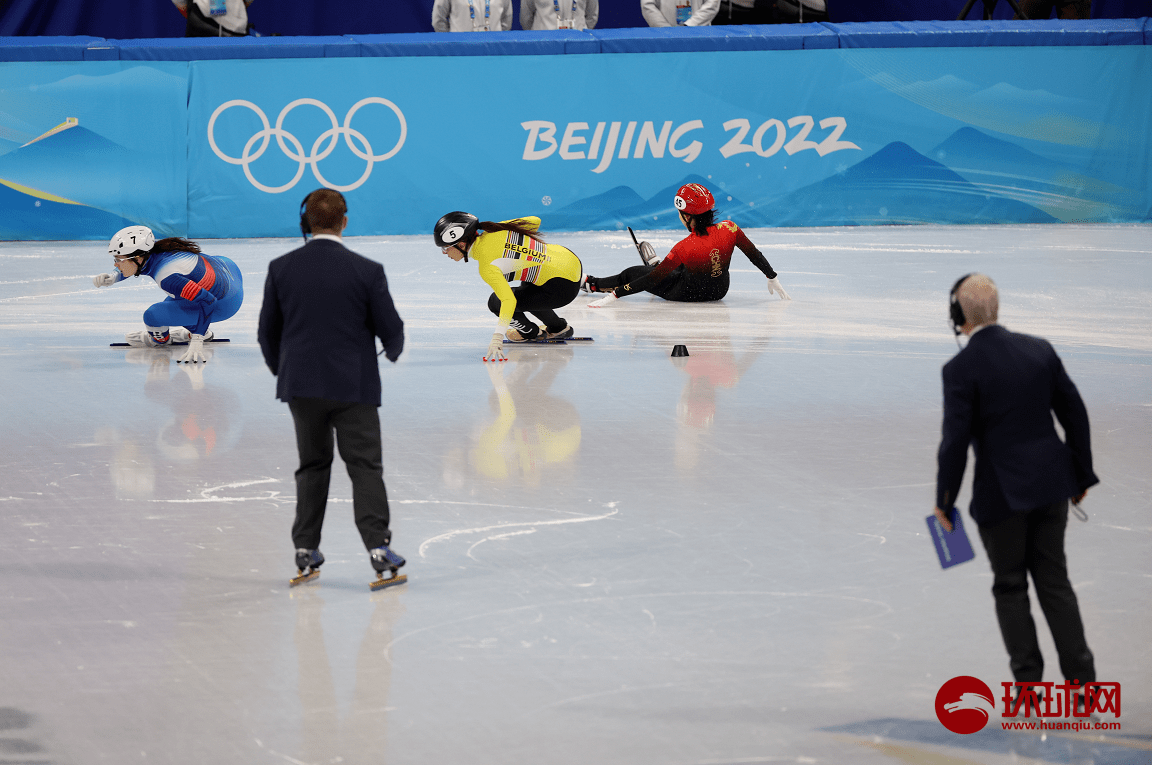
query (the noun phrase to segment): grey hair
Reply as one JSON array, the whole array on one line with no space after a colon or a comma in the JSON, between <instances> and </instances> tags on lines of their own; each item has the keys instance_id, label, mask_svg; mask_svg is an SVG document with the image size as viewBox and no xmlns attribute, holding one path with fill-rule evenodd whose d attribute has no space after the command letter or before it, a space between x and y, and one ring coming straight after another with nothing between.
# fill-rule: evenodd
<instances>
[{"instance_id":1,"label":"grey hair","mask_svg":"<svg viewBox=\"0 0 1152 765\"><path fill-rule=\"evenodd\" d=\"M957 299L963 311L966 321L973 326L995 323L998 318L999 299L997 287L991 278L983 274L976 273L964 280L957 292Z\"/></svg>"}]
</instances>

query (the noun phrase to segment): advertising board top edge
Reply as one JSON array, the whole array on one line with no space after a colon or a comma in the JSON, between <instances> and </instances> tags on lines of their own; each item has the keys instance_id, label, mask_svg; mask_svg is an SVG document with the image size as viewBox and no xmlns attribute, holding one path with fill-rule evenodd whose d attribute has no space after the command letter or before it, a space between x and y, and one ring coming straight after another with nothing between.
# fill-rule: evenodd
<instances>
[{"instance_id":1,"label":"advertising board top edge","mask_svg":"<svg viewBox=\"0 0 1152 765\"><path fill-rule=\"evenodd\" d=\"M1145 45L1152 41L1152 19L1100 19L1096 20L861 22L750 26L723 26L474 33L411 33L306 37L180 38L118 40L89 37L0 37L0 61L125 60L182 61L233 59L270 59L352 57L567 55L610 53L682 53L724 51L756 51L849 48L984 47Z\"/></svg>"}]
</instances>

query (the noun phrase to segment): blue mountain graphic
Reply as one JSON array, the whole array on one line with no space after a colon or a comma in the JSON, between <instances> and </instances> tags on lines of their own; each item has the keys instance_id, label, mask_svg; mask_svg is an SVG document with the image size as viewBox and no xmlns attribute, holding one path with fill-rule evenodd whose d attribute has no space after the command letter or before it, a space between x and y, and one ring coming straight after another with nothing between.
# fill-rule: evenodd
<instances>
[{"instance_id":1,"label":"blue mountain graphic","mask_svg":"<svg viewBox=\"0 0 1152 765\"><path fill-rule=\"evenodd\" d=\"M0 184L0 240L72 240L93 239L104 240L113 232L134 223L118 215L83 205L74 205L38 199Z\"/></svg>"},{"instance_id":2,"label":"blue mountain graphic","mask_svg":"<svg viewBox=\"0 0 1152 765\"><path fill-rule=\"evenodd\" d=\"M1026 203L985 192L945 166L920 154L903 142L893 142L845 171L775 199L760 209L771 225L800 226L908 224L931 223L949 224L1040 223L1058 222L1055 217Z\"/></svg>"},{"instance_id":3,"label":"blue mountain graphic","mask_svg":"<svg viewBox=\"0 0 1152 765\"><path fill-rule=\"evenodd\" d=\"M124 170L138 163L139 158L123 146L110 141L78 125L0 156L0 179L9 181L76 202L97 207L107 207L109 203L122 197L128 184L123 181L128 174Z\"/></svg>"},{"instance_id":4,"label":"blue mountain graphic","mask_svg":"<svg viewBox=\"0 0 1152 765\"><path fill-rule=\"evenodd\" d=\"M1139 218L1133 191L1110 184L1103 180L1082 175L1070 165L1043 157L1008 141L995 138L971 127L963 127L929 152L928 157L942 163L965 179L987 192L1028 203L1066 222L1103 222Z\"/></svg>"},{"instance_id":5,"label":"blue mountain graphic","mask_svg":"<svg viewBox=\"0 0 1152 765\"><path fill-rule=\"evenodd\" d=\"M697 175L691 175L661 190L646 201L630 187L620 186L602 194L579 200L546 216L544 226L551 230L621 230L628 226L645 229L664 228L676 228L681 225L673 203L674 196L681 186L688 183L697 183L706 187L712 193L723 216L743 226L765 226L763 218L742 202L709 180ZM728 214L728 210L743 210L741 214L735 217Z\"/></svg>"},{"instance_id":6,"label":"blue mountain graphic","mask_svg":"<svg viewBox=\"0 0 1152 765\"><path fill-rule=\"evenodd\" d=\"M0 156L0 179L68 200L133 219L135 223L151 226L159 236L175 233L187 211L184 170L169 159L131 150L79 125L47 136Z\"/></svg>"},{"instance_id":7,"label":"blue mountain graphic","mask_svg":"<svg viewBox=\"0 0 1152 765\"><path fill-rule=\"evenodd\" d=\"M601 214L604 209L618 209L636 205L644 202L643 198L629 186L617 186L604 193L577 201L557 210L557 214L570 214L574 215Z\"/></svg>"}]
</instances>

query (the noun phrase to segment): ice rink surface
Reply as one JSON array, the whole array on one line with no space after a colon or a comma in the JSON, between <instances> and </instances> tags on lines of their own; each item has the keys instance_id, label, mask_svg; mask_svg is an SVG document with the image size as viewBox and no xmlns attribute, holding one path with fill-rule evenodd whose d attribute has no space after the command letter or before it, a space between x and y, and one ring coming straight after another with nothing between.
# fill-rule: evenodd
<instances>
[{"instance_id":1,"label":"ice rink surface","mask_svg":"<svg viewBox=\"0 0 1152 765\"><path fill-rule=\"evenodd\" d=\"M770 297L760 274L737 252L730 295L721 303L685 306L642 295L596 311L585 294L560 313L593 344L511 348L505 365L480 362L494 324L474 263L451 263L424 237L353 238L349 247L384 264L408 337L399 364L382 363L384 457L397 551L408 558L409 584L370 594L371 569L353 525L349 482L337 460L323 546L328 561L318 582L291 590L295 452L292 423L255 341L266 264L300 240L204 240L204 251L234 258L244 273L247 299L239 315L214 329L232 340L200 368L175 364L176 351L112 348L163 293L148 279L95 290L90 276L111 269L104 242L0 243L0 376L4 400L0 461L0 765L193 764L732 765L750 763L1150 763L1152 756L1152 523L1149 515L1152 457L1152 226L1049 226L750 230L794 299ZM1000 284L1003 325L1051 339L1088 405L1099 484L1087 496L1088 522L1068 525L1068 559L1101 680L1122 683L1121 732L1006 733L995 720L972 736L953 735L935 719L934 695L947 678L973 674L997 691L1011 677L995 618L986 556L942 572L927 534L941 416L940 368L957 350L946 320L947 291L961 274L980 269ZM554 234L582 258L587 272L601 276L640 262L626 233ZM1049 634L1034 603L1050 680L1061 681ZM662 254L682 234L643 231ZM691 356L669 358L681 342Z\"/></svg>"}]
</instances>

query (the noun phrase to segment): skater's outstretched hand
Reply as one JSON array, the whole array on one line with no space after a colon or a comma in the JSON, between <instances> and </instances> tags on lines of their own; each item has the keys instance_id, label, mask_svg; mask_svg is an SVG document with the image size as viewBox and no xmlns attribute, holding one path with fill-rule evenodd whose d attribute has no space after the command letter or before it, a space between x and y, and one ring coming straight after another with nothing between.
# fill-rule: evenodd
<instances>
[{"instance_id":1,"label":"skater's outstretched hand","mask_svg":"<svg viewBox=\"0 0 1152 765\"><path fill-rule=\"evenodd\" d=\"M92 278L94 286L98 288L111 285L117 282L117 277L115 274L107 273L99 274Z\"/></svg>"},{"instance_id":2,"label":"skater's outstretched hand","mask_svg":"<svg viewBox=\"0 0 1152 765\"><path fill-rule=\"evenodd\" d=\"M608 292L604 297L592 302L588 303L586 307L593 308L600 308L610 306L619 299L614 292Z\"/></svg>"},{"instance_id":3,"label":"skater's outstretched hand","mask_svg":"<svg viewBox=\"0 0 1152 765\"><path fill-rule=\"evenodd\" d=\"M778 277L768 278L768 287L770 294L776 294L783 300L789 300L791 299L780 283Z\"/></svg>"},{"instance_id":4,"label":"skater's outstretched hand","mask_svg":"<svg viewBox=\"0 0 1152 765\"><path fill-rule=\"evenodd\" d=\"M204 348L204 335L192 334L189 340L188 349L186 353L181 357L177 359L177 363L206 363L208 358Z\"/></svg>"},{"instance_id":5,"label":"skater's outstretched hand","mask_svg":"<svg viewBox=\"0 0 1152 765\"><path fill-rule=\"evenodd\" d=\"M491 361L506 361L507 358L502 349L504 336L500 331L494 333L491 340L488 348L483 360L486 362Z\"/></svg>"}]
</instances>

